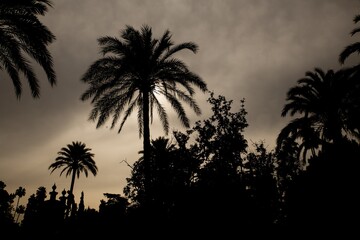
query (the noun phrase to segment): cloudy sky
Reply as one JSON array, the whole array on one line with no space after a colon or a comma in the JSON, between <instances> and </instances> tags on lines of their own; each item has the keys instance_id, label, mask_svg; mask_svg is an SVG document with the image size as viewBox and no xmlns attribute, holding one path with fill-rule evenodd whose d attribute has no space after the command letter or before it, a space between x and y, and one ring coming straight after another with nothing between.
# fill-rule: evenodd
<instances>
[{"instance_id":1,"label":"cloudy sky","mask_svg":"<svg viewBox=\"0 0 360 240\"><path fill-rule=\"evenodd\" d=\"M139 137L135 116L127 121L119 135L116 129L111 130L106 126L96 129L95 123L87 120L91 107L90 103L79 101L87 86L79 80L89 66L100 57L97 38L104 36L117 36L127 24L139 29L143 24L151 25L155 38L160 37L166 29L170 30L175 43L193 41L199 45L199 53L184 52L177 56L187 63L190 69L198 74L207 82L209 90L234 101L233 112L238 110L240 99L244 98L249 126L244 133L249 143L264 140L270 150L274 145L276 136L289 119L281 118L280 113L284 104L287 90L309 70L319 67L325 70L341 68L337 57L344 47L358 40L348 34L356 26L352 21L354 16L360 12L360 1L356 0L168 0L76 0L57 0L42 21L56 36L56 41L49 47L53 56L58 82L54 88L50 87L41 69L35 65L41 84L41 98L36 100L30 97L28 86L24 83L24 92L20 100L16 99L12 83L4 72L0 72L0 180L6 183L8 192L14 192L20 185L27 190L21 204L26 204L29 196L43 185L49 193L54 182L59 192L70 187L70 179L56 171L50 174L48 167L55 159L59 150L73 141L82 141L93 151L99 171L97 176L82 176L76 180L74 192L78 202L82 190L85 195L85 205L97 209L104 193L121 193L131 169L122 160L132 164L141 156L137 153L142 149L142 141ZM198 91L195 97L204 111L200 117L188 111L191 122L208 118L212 112L206 100L209 96ZM165 135L156 120L151 126L152 138ZM171 118L171 130L185 130L176 118ZM174 115L171 109L167 109L170 116Z\"/></svg>"}]
</instances>

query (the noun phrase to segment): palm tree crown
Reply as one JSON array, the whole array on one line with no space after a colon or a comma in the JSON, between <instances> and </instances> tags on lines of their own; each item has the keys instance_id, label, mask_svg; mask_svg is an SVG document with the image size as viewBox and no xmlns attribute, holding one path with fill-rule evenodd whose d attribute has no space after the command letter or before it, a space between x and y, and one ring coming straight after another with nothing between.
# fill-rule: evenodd
<instances>
[{"instance_id":1,"label":"palm tree crown","mask_svg":"<svg viewBox=\"0 0 360 240\"><path fill-rule=\"evenodd\" d=\"M191 85L195 85L204 91L207 89L205 84L199 76L189 70L187 66L180 60L172 57L177 52L187 49L195 53L198 48L196 44L190 42L174 45L172 41L170 32L166 31L160 39L152 39L152 29L145 25L138 31L128 25L121 33L122 40L117 38L108 36L99 38L98 42L104 57L94 62L83 76L82 81L89 84L89 88L81 97L82 100L87 100L91 98L94 106L89 119L94 120L98 119L97 127L102 126L111 115L113 118L111 128L113 128L119 119L121 113L124 113L123 119L120 126L119 131L120 132L125 122L135 108L138 108L139 132L141 137L144 125L145 111L150 108L150 115L152 118L152 107L154 106L157 110L163 125L165 132L168 133L169 127L168 118L163 106L159 101L157 96L162 95L168 100L177 113L182 123L187 127L189 126L189 121L179 100L187 102L197 115L201 113L200 109L192 97L194 90ZM178 88L178 84L185 88L183 90Z\"/></svg>"},{"instance_id":2,"label":"palm tree crown","mask_svg":"<svg viewBox=\"0 0 360 240\"><path fill-rule=\"evenodd\" d=\"M38 19L38 15L44 15L52 5L51 1L47 0L1 0L0 5L0 70L5 70L12 80L17 98L20 98L22 93L22 84L19 74L22 73L27 80L31 90L32 97L37 99L40 95L40 90L39 81L33 69L31 64L24 54L32 58L42 67L46 74L49 82L52 86L56 84L56 79L55 72L53 68L53 60L51 54L46 47L55 40L55 37L47 27Z\"/></svg>"},{"instance_id":3,"label":"palm tree crown","mask_svg":"<svg viewBox=\"0 0 360 240\"><path fill-rule=\"evenodd\" d=\"M70 193L72 194L75 180L75 176L80 177L80 173L83 172L87 178L89 170L94 176L96 176L98 169L95 162L93 158L94 154L90 152L92 150L86 147L84 143L78 141L72 142L72 144L68 144L67 147L63 147L58 153L58 157L54 160L56 161L50 165L48 169L52 169L51 173L55 170L59 168L63 168L59 175L61 176L63 172L66 172L66 176L72 174L72 177L70 189Z\"/></svg>"},{"instance_id":4,"label":"palm tree crown","mask_svg":"<svg viewBox=\"0 0 360 240\"><path fill-rule=\"evenodd\" d=\"M352 130L348 125L349 117L348 110L350 106L348 99L348 95L351 81L347 78L349 71L345 70L334 71L332 70L324 71L319 68L315 68L315 70L306 72L305 77L298 80L298 85L289 89L287 96L288 103L283 107L282 114L283 117L290 113L291 117L298 113L299 117L291 121L287 126L283 128L278 137L277 141L278 147L287 138L298 139L302 139L301 147L304 149L315 149L325 142L333 142L342 139L344 133L352 132Z\"/></svg>"}]
</instances>

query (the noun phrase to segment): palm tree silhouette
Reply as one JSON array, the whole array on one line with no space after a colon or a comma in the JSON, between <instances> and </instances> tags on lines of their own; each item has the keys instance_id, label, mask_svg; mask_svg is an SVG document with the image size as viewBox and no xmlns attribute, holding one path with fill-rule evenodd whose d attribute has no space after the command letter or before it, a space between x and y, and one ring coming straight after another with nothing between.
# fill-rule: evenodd
<instances>
[{"instance_id":1,"label":"palm tree silhouette","mask_svg":"<svg viewBox=\"0 0 360 240\"><path fill-rule=\"evenodd\" d=\"M280 146L283 141L288 138L297 139L301 139L300 147L306 151L311 149L314 156L315 150L325 143L333 143L343 138L343 132L347 132L351 131L346 124L348 121L347 111L349 103L347 99L349 87L346 83L349 83L346 78L348 72L344 70L335 71L331 70L325 72L320 68L315 68L314 71L307 71L304 78L297 80L298 85L289 89L287 96L288 103L284 106L281 114L284 118L288 113L292 116L297 115L301 115L293 120L285 127L281 131L277 139L277 145Z\"/></svg>"},{"instance_id":2,"label":"palm tree silhouette","mask_svg":"<svg viewBox=\"0 0 360 240\"><path fill-rule=\"evenodd\" d=\"M18 100L21 96L22 92L22 84L19 75L21 72L25 77L29 84L33 98L38 98L40 94L39 80L36 75L29 60L25 57L31 57L42 67L46 74L49 82L53 87L56 83L56 76L53 67L53 60L51 54L46 47L56 39L52 33L38 18L39 15L44 16L49 7L53 7L51 1L47 0L34 0L30 1L16 0L1 0L0 5L0 70L5 70L12 80Z\"/></svg>"},{"instance_id":3,"label":"palm tree silhouette","mask_svg":"<svg viewBox=\"0 0 360 240\"><path fill-rule=\"evenodd\" d=\"M101 126L112 116L111 129L115 126L121 114L124 113L118 132L120 132L125 122L134 110L138 109L139 138L143 137L143 150L146 176L149 170L150 132L149 125L153 118L153 108L156 108L166 134L168 134L169 126L167 114L164 107L159 101L158 96L163 95L175 110L181 122L185 127L189 127L189 120L182 105L181 101L187 103L198 116L202 112L193 98L194 92L193 85L205 92L207 88L206 83L196 74L190 71L185 63L172 56L177 52L187 49L196 54L198 47L194 42L187 42L175 45L172 41L170 31L166 30L160 39L153 38L152 31L148 25L142 25L141 30L137 30L130 26L126 26L121 32L121 39L108 36L99 38L98 42L101 47L101 51L104 56L93 63L82 77L82 81L89 84L89 88L81 96L82 101L92 98L93 108L88 119L93 121L97 120L97 128Z\"/></svg>"},{"instance_id":4,"label":"palm tree silhouette","mask_svg":"<svg viewBox=\"0 0 360 240\"><path fill-rule=\"evenodd\" d=\"M71 173L72 178L71 179L71 183L69 192L69 196L73 196L73 192L75 180L75 177L79 178L81 172L84 172L85 176L88 177L88 170L95 176L97 175L98 169L95 162L93 158L95 154L91 153L91 149L86 147L84 143L77 141L71 144L67 144L67 147L63 147L58 153L58 157L56 158L54 163L52 163L47 169L52 169L51 173L55 170L59 168L63 168L60 174L60 177L64 171L68 177Z\"/></svg>"}]
</instances>

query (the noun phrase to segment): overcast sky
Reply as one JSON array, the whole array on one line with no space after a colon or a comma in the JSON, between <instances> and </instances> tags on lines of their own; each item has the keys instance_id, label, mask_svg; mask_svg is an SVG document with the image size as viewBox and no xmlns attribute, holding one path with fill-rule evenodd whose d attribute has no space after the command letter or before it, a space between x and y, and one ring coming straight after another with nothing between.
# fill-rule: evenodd
<instances>
[{"instance_id":1,"label":"overcast sky","mask_svg":"<svg viewBox=\"0 0 360 240\"><path fill-rule=\"evenodd\" d=\"M107 126L96 129L95 123L87 121L91 108L90 102L80 102L80 96L88 87L79 80L89 66L100 57L97 39L103 36L119 37L119 32L128 24L138 29L144 24L151 26L155 37L159 38L168 28L172 34L172 40L176 43L192 41L199 45L198 53L183 52L177 56L187 63L190 69L200 75L214 93L233 101L233 111L239 110L239 102L244 97L249 127L245 129L245 136L250 143L264 140L271 151L277 135L289 119L283 119L280 114L285 103L286 93L306 71L319 67L325 70L341 68L337 57L346 45L359 40L348 33L357 26L353 23L353 17L360 12L360 1L355 0L152 0L76 0L55 1L53 6L41 20L53 32L57 39L50 47L53 56L58 83L51 89L41 69L35 64L41 83L41 98L36 100L30 97L28 85L24 81L24 91L21 99L17 101L11 81L4 72L0 72L0 180L6 183L8 192L14 192L20 185L26 189L26 194L21 203L26 205L28 197L43 185L49 193L53 184L57 185L57 192L69 189L71 179L66 177L57 170L51 174L48 167L55 159L59 150L73 141L82 141L93 151L99 171L97 177L81 175L76 181L74 192L77 203L83 190L85 195L85 206L97 209L104 193L121 193L130 174L130 168L122 160L132 164L141 156L137 153L142 149L142 141L139 137L135 116L126 122L121 133L117 135L117 129L110 130ZM203 113L200 117L187 110L192 125L195 121L208 118L211 114L209 104L205 101L209 96L197 91L195 98L202 107ZM157 121L151 125L152 138L165 135ZM185 130L176 118L170 118L171 130ZM168 115L175 115L169 107Z\"/></svg>"}]
</instances>

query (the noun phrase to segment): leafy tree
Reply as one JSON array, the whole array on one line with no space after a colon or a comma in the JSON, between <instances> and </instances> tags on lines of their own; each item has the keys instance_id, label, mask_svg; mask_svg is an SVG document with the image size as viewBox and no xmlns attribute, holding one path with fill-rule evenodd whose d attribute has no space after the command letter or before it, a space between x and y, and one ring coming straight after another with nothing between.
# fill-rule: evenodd
<instances>
[{"instance_id":1,"label":"leafy tree","mask_svg":"<svg viewBox=\"0 0 360 240\"><path fill-rule=\"evenodd\" d=\"M211 92L208 101L212 106L213 115L210 118L203 121L197 121L192 129L187 133L191 134L195 133L195 143L193 147L198 149L198 155L201 159L201 164L204 166L199 174L204 181L205 184L209 184L214 181L220 181L229 183L233 181L237 182L242 170L243 160L241 154L246 153L247 143L243 134L244 130L248 125L245 117L247 113L244 107L244 99L240 100L241 105L239 111L235 113L231 112L232 104L232 100L228 100L223 96L215 97L213 92Z\"/></svg>"},{"instance_id":2,"label":"leafy tree","mask_svg":"<svg viewBox=\"0 0 360 240\"><path fill-rule=\"evenodd\" d=\"M22 222L22 226L24 227L24 231L30 234L35 234L44 222L45 221L46 223L46 219L43 219L44 211L43 213L43 208L45 200L47 196L47 192L45 187L41 186L37 189L36 194L31 194L28 200L25 211L24 216L24 218Z\"/></svg>"},{"instance_id":3,"label":"leafy tree","mask_svg":"<svg viewBox=\"0 0 360 240\"><path fill-rule=\"evenodd\" d=\"M224 189L232 184L238 184L240 180L240 170L242 162L241 154L246 152L246 141L243 135L243 131L247 124L245 117L246 113L243 107L243 101L241 101L242 106L240 111L236 113L231 113L231 107L232 101L228 101L222 96L216 98L212 92L208 100L212 104L212 108L214 115L202 123L201 121L196 122L194 127L185 134L178 132L173 132L179 147L169 142L169 139L161 137L152 141L150 164L151 174L149 180L152 191L151 199L169 211L169 206L174 206L174 201L178 201L182 197L175 193L183 194L195 185L203 185L212 188L217 187L216 193L219 189L218 195ZM128 183L124 191L125 195L135 203L142 205L144 198L144 159L142 156L133 166L131 178L128 178ZM196 133L195 144L190 144L189 148L186 146L191 135Z\"/></svg>"},{"instance_id":4,"label":"leafy tree","mask_svg":"<svg viewBox=\"0 0 360 240\"><path fill-rule=\"evenodd\" d=\"M276 155L274 151L268 151L265 146L265 141L261 141L253 144L254 150L247 153L246 159L247 159L246 169L248 170L246 176L248 193L250 194L252 203L250 207L253 207L251 215L252 215L251 221L257 224L268 226L277 222L279 214L279 208L280 198L278 190L276 175Z\"/></svg>"},{"instance_id":5,"label":"leafy tree","mask_svg":"<svg viewBox=\"0 0 360 240\"><path fill-rule=\"evenodd\" d=\"M153 108L156 108L166 134L169 128L168 118L164 107L158 97L162 94L175 110L181 122L185 127L189 127L189 120L182 105L181 100L189 105L198 115L202 112L193 98L195 92L193 86L197 87L204 91L208 90L205 82L196 74L190 71L184 62L174 57L174 54L182 50L189 50L196 54L198 47L194 42L187 42L174 45L170 31L166 30L160 39L153 38L152 30L149 26L145 25L139 31L128 25L121 32L121 39L108 36L99 38L98 42L104 56L93 63L82 77L82 81L88 84L89 88L80 96L83 101L90 99L93 106L89 119L97 122L97 127L102 126L108 119L112 117L111 129L115 126L121 114L124 114L118 132L120 132L125 122L134 110L138 109L139 136L143 138L143 150L146 173L148 176L151 143L149 125L153 115Z\"/></svg>"},{"instance_id":6,"label":"leafy tree","mask_svg":"<svg viewBox=\"0 0 360 240\"><path fill-rule=\"evenodd\" d=\"M14 238L20 238L20 227L15 220L12 213L13 209L12 203L13 205L15 197L15 194L9 193L6 189L6 184L2 181L0 181L0 220L1 232L1 236L11 236Z\"/></svg>"},{"instance_id":7,"label":"leafy tree","mask_svg":"<svg viewBox=\"0 0 360 240\"><path fill-rule=\"evenodd\" d=\"M11 213L12 211L12 204L14 201L15 195L13 194L9 194L5 188L6 188L6 184L2 181L0 181L0 221L1 225L7 226L5 225L13 223L14 219Z\"/></svg>"},{"instance_id":8,"label":"leafy tree","mask_svg":"<svg viewBox=\"0 0 360 240\"><path fill-rule=\"evenodd\" d=\"M190 145L191 152L199 162L199 168L196 173L196 177L195 181L192 185L193 192L191 210L194 219L200 219L213 228L222 229L237 225L247 224L249 215L249 197L246 192L246 186L243 179L245 173L244 168L244 155L246 154L247 142L243 134L245 129L248 125L246 119L246 112L244 106L244 98L240 102L240 110L236 112L232 112L232 100L228 101L225 97L220 95L217 98L212 91L208 100L211 105L213 115L202 121L197 121L192 129L188 131L188 135L193 135L194 143Z\"/></svg>"},{"instance_id":9,"label":"leafy tree","mask_svg":"<svg viewBox=\"0 0 360 240\"><path fill-rule=\"evenodd\" d=\"M51 1L47 0L1 0L0 5L0 70L5 70L12 80L17 98L20 98L22 93L22 84L19 74L22 73L28 81L31 91L32 97L37 99L40 95L40 91L39 80L34 71L31 64L27 58L28 57L33 59L42 67L46 74L49 82L52 86L56 84L56 76L53 67L53 60L51 55L47 48L56 38L47 27L41 23L38 16L43 16L48 12L48 7L52 7Z\"/></svg>"},{"instance_id":10,"label":"leafy tree","mask_svg":"<svg viewBox=\"0 0 360 240\"><path fill-rule=\"evenodd\" d=\"M285 139L281 144L276 147L275 153L277 160L277 164L276 170L277 178L280 184L288 185L284 182L292 181L296 175L298 175L301 170L306 170L306 166L300 161L298 152L300 152L300 148L298 143L293 141L290 139Z\"/></svg>"},{"instance_id":11,"label":"leafy tree","mask_svg":"<svg viewBox=\"0 0 360 240\"><path fill-rule=\"evenodd\" d=\"M300 160L299 156L300 148L298 143L292 139L288 138L281 142L281 144L276 146L275 153L275 172L279 197L278 196L279 207L278 209L279 213L277 217L277 224L282 225L287 224L288 212L288 205L289 191L292 187L294 182L302 172L306 170L307 165Z\"/></svg>"},{"instance_id":12,"label":"leafy tree","mask_svg":"<svg viewBox=\"0 0 360 240\"><path fill-rule=\"evenodd\" d=\"M104 195L107 199L107 201L103 200L100 201L99 212L101 218L105 221L107 225L117 223L123 223L125 217L126 211L126 209L129 204L127 199L119 194L105 193L104 194Z\"/></svg>"},{"instance_id":13,"label":"leafy tree","mask_svg":"<svg viewBox=\"0 0 360 240\"><path fill-rule=\"evenodd\" d=\"M179 131L173 131L174 139L175 137L178 146L175 150L175 156L179 157L178 164L177 168L181 169L177 172L179 178L179 182L183 183L185 188L190 188L193 183L197 181L198 177L198 173L202 163L200 158L197 155L197 148L193 146L187 147L191 135L183 133Z\"/></svg>"}]
</instances>

